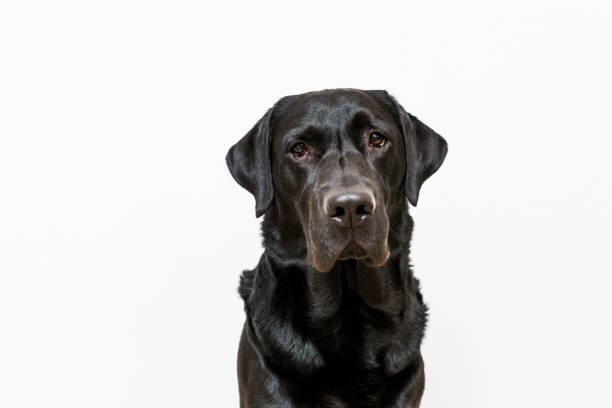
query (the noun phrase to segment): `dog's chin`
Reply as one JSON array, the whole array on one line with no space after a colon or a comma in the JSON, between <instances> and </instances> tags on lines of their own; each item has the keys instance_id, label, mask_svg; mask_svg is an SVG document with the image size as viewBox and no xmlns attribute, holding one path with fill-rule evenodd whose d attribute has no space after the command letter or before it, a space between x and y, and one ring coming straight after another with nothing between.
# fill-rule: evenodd
<instances>
[{"instance_id":1,"label":"dog's chin","mask_svg":"<svg viewBox=\"0 0 612 408\"><path fill-rule=\"evenodd\" d=\"M337 261L342 261L352 259L363 261L368 267L379 267L384 265L389 258L390 254L386 240L381 245L374 248L365 249L356 242L351 240L340 251L335 254L326 253L322 251L308 251L308 260L317 271L322 272L329 272ZM313 252L317 253L313 257Z\"/></svg>"}]
</instances>

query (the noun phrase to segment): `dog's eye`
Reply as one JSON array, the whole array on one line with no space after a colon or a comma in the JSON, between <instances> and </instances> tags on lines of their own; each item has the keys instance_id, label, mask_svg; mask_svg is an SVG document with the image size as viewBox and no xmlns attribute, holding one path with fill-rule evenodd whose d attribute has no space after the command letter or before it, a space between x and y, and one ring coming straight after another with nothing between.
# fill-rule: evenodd
<instances>
[{"instance_id":1,"label":"dog's eye","mask_svg":"<svg viewBox=\"0 0 612 408\"><path fill-rule=\"evenodd\" d=\"M290 151L296 157L301 157L307 154L308 154L308 152L305 144L301 142L299 142L292 146L292 147Z\"/></svg>"},{"instance_id":2,"label":"dog's eye","mask_svg":"<svg viewBox=\"0 0 612 408\"><path fill-rule=\"evenodd\" d=\"M370 135L369 140L369 144L374 147L378 148L383 147L386 141L386 137L379 133L375 132Z\"/></svg>"}]
</instances>

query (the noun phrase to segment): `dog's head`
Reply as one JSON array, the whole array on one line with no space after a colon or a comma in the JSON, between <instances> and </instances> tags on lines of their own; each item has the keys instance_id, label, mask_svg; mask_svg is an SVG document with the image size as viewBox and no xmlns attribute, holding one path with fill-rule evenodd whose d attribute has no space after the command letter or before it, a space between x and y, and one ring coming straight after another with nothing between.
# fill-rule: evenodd
<instances>
[{"instance_id":1,"label":"dog's head","mask_svg":"<svg viewBox=\"0 0 612 408\"><path fill-rule=\"evenodd\" d=\"M307 260L319 271L328 272L337 260L361 259L371 266L382 266L389 257L389 221L407 197L411 204L416 206L421 184L440 167L448 150L444 139L415 117L406 112L386 91L365 91L349 89L337 89L284 97L260 119L253 129L229 150L226 159L231 173L238 183L253 194L256 200L256 216L260 216L273 208L284 231L291 231L287 235L287 245L292 245L290 236L299 236L306 244Z\"/></svg>"}]
</instances>

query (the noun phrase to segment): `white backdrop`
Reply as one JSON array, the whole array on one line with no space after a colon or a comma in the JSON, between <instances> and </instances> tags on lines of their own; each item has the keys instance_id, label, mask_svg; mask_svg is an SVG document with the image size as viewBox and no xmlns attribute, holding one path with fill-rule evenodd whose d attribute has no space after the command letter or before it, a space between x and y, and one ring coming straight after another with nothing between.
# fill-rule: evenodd
<instances>
[{"instance_id":1,"label":"white backdrop","mask_svg":"<svg viewBox=\"0 0 612 408\"><path fill-rule=\"evenodd\" d=\"M384 88L448 140L450 149L442 169L424 185L414 219L413 262L432 315L423 348L428 382L422 407L610 407L611 313L612 148L610 123L612 7L608 1L547 1L309 2L224 2L213 7L202 2L163 1L48 2L2 1L0 9L0 407L237 407L235 359L244 312L236 290L241 269L254 267L262 250L252 197L233 182L224 164L224 154L280 96L331 87Z\"/></svg>"}]
</instances>

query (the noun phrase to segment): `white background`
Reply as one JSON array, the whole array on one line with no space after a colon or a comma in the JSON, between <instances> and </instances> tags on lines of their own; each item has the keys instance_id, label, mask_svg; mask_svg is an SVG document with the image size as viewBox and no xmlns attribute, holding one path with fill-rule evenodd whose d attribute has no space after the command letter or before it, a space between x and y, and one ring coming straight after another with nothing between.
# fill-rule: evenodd
<instances>
[{"instance_id":1,"label":"white background","mask_svg":"<svg viewBox=\"0 0 612 408\"><path fill-rule=\"evenodd\" d=\"M612 7L608 1L544 1L310 2L246 3L164 2L158 1L52 2L2 1L0 10L0 407L238 407L235 357L244 313L236 289L241 269L254 267L262 250L252 197L232 180L224 164L224 154L279 97L289 94L334 87L388 89L409 110L448 139L450 150L445 164L424 186L414 215L413 263L432 313L423 349L428 381L422 407L610 407L611 329L612 127L610 123Z\"/></svg>"}]
</instances>

